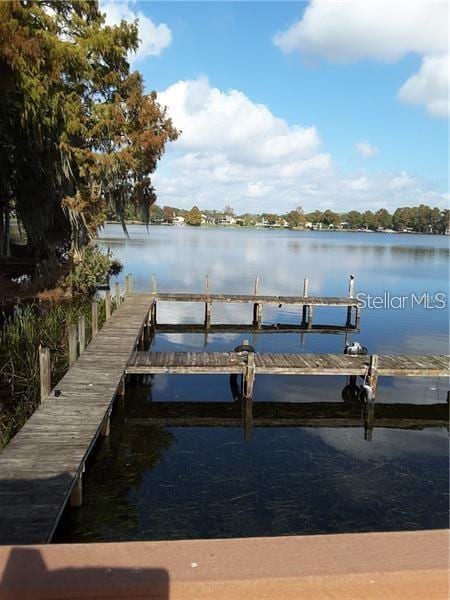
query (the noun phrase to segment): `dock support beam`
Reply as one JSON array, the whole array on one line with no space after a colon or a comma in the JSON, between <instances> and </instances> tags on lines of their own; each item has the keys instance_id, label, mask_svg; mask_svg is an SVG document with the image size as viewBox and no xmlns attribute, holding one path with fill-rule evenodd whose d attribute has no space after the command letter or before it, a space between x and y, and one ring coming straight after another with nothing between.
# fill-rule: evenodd
<instances>
[{"instance_id":1,"label":"dock support beam","mask_svg":"<svg viewBox=\"0 0 450 600\"><path fill-rule=\"evenodd\" d=\"M70 496L70 506L74 508L78 508L82 506L83 502L83 479L84 465L82 471L78 473L73 487Z\"/></svg>"},{"instance_id":2,"label":"dock support beam","mask_svg":"<svg viewBox=\"0 0 450 600\"><path fill-rule=\"evenodd\" d=\"M245 398L253 398L253 391L255 376L255 361L254 352L247 352L247 362L245 370L244 377L243 393Z\"/></svg>"},{"instance_id":3,"label":"dock support beam","mask_svg":"<svg viewBox=\"0 0 450 600\"><path fill-rule=\"evenodd\" d=\"M302 325L306 325L307 321L307 316L309 316L309 305L303 305L302 314ZM305 298L307 298L309 294L309 279L304 277L303 296Z\"/></svg>"},{"instance_id":4,"label":"dock support beam","mask_svg":"<svg viewBox=\"0 0 450 600\"><path fill-rule=\"evenodd\" d=\"M360 309L358 305L355 309L355 329L359 329L360 327Z\"/></svg>"},{"instance_id":5,"label":"dock support beam","mask_svg":"<svg viewBox=\"0 0 450 600\"><path fill-rule=\"evenodd\" d=\"M92 302L91 309L92 316L91 327L92 335L92 339L94 339L98 332L98 302Z\"/></svg>"},{"instance_id":6,"label":"dock support beam","mask_svg":"<svg viewBox=\"0 0 450 600\"><path fill-rule=\"evenodd\" d=\"M210 328L211 320L211 304L210 302L206 302L205 305L205 316L204 323L205 329L209 329Z\"/></svg>"},{"instance_id":7,"label":"dock support beam","mask_svg":"<svg viewBox=\"0 0 450 600\"><path fill-rule=\"evenodd\" d=\"M129 274L125 277L125 296L126 298L130 296L132 293L132 276L133 275Z\"/></svg>"},{"instance_id":8,"label":"dock support beam","mask_svg":"<svg viewBox=\"0 0 450 600\"><path fill-rule=\"evenodd\" d=\"M261 329L262 321L262 303L255 303L253 306L253 324L257 329Z\"/></svg>"},{"instance_id":9,"label":"dock support beam","mask_svg":"<svg viewBox=\"0 0 450 600\"><path fill-rule=\"evenodd\" d=\"M76 362L77 358L77 335L78 331L77 324L70 324L68 334L68 362L69 368Z\"/></svg>"},{"instance_id":10,"label":"dock support beam","mask_svg":"<svg viewBox=\"0 0 450 600\"><path fill-rule=\"evenodd\" d=\"M372 441L372 437L374 424L374 414L375 404L372 402L364 404L363 411L364 433L364 439L367 441Z\"/></svg>"},{"instance_id":11,"label":"dock support beam","mask_svg":"<svg viewBox=\"0 0 450 600\"><path fill-rule=\"evenodd\" d=\"M152 331L154 331L156 327L157 323L157 306L155 298L152 302L150 312L150 323Z\"/></svg>"},{"instance_id":12,"label":"dock support beam","mask_svg":"<svg viewBox=\"0 0 450 600\"><path fill-rule=\"evenodd\" d=\"M372 389L372 402L374 402L376 394L378 381L378 355L371 355L369 361L368 380L368 384Z\"/></svg>"},{"instance_id":13,"label":"dock support beam","mask_svg":"<svg viewBox=\"0 0 450 600\"><path fill-rule=\"evenodd\" d=\"M39 347L40 380L40 397L41 401L42 401L49 396L51 389L51 370L50 353L50 349L48 348Z\"/></svg>"},{"instance_id":14,"label":"dock support beam","mask_svg":"<svg viewBox=\"0 0 450 600\"><path fill-rule=\"evenodd\" d=\"M211 302L207 301L206 303L205 301L205 312L204 323L205 329L209 329L210 328L211 318ZM205 277L205 295L209 297L209 277L207 274Z\"/></svg>"},{"instance_id":15,"label":"dock support beam","mask_svg":"<svg viewBox=\"0 0 450 600\"><path fill-rule=\"evenodd\" d=\"M116 311L120 305L121 301L120 286L118 282L115 282L115 305Z\"/></svg>"},{"instance_id":16,"label":"dock support beam","mask_svg":"<svg viewBox=\"0 0 450 600\"><path fill-rule=\"evenodd\" d=\"M350 298L354 298L355 282L354 276L350 274L349 284L348 297ZM346 327L350 327L351 326L352 306L347 307L347 316Z\"/></svg>"},{"instance_id":17,"label":"dock support beam","mask_svg":"<svg viewBox=\"0 0 450 600\"><path fill-rule=\"evenodd\" d=\"M253 326L261 330L262 316L262 309L263 305L259 302L255 302L253 306ZM258 275L255 279L254 294L256 298L259 294L259 279Z\"/></svg>"},{"instance_id":18,"label":"dock support beam","mask_svg":"<svg viewBox=\"0 0 450 600\"><path fill-rule=\"evenodd\" d=\"M112 413L108 412L102 424L101 429L101 436L104 437L109 437L110 433L110 418L111 414Z\"/></svg>"},{"instance_id":19,"label":"dock support beam","mask_svg":"<svg viewBox=\"0 0 450 600\"><path fill-rule=\"evenodd\" d=\"M106 290L105 295L105 317L106 321L110 319L111 315L111 295L110 290Z\"/></svg>"},{"instance_id":20,"label":"dock support beam","mask_svg":"<svg viewBox=\"0 0 450 600\"><path fill-rule=\"evenodd\" d=\"M243 410L244 430L244 441L249 443L252 439L253 419L253 398L244 398Z\"/></svg>"},{"instance_id":21,"label":"dock support beam","mask_svg":"<svg viewBox=\"0 0 450 600\"><path fill-rule=\"evenodd\" d=\"M85 351L86 343L86 320L84 315L82 315L78 317L78 337L79 351L79 355L80 355Z\"/></svg>"}]
</instances>

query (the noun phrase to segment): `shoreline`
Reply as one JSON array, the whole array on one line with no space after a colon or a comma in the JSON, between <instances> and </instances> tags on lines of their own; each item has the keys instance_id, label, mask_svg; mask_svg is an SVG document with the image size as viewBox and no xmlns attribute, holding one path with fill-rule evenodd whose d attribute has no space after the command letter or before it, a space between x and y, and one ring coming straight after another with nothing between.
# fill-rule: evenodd
<instances>
[{"instance_id":1,"label":"shoreline","mask_svg":"<svg viewBox=\"0 0 450 600\"><path fill-rule=\"evenodd\" d=\"M199 226L195 226L182 224L156 223L151 223L147 224L141 221L130 220L125 222L126 225L141 225L147 227L162 227L199 229L203 228L210 229L217 228L222 230L226 229L235 230L263 230L286 231L309 232L332 233L373 233L377 233L393 235L415 235L438 236L449 237L450 233L441 233L410 231L379 231L367 229L320 229L279 227L244 225L237 225L233 224L227 225L204 224ZM122 225L120 221L105 221L103 227L107 225ZM99 239L98 235L95 239Z\"/></svg>"}]
</instances>

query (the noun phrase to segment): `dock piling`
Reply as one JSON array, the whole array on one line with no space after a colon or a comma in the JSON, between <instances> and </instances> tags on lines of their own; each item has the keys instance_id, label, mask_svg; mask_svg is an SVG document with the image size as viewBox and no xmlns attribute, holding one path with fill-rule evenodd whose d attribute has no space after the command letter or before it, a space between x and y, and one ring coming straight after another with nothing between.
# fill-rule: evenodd
<instances>
[{"instance_id":1,"label":"dock piling","mask_svg":"<svg viewBox=\"0 0 450 600\"><path fill-rule=\"evenodd\" d=\"M209 329L210 328L211 318L211 302L207 301L205 303L205 314L204 323L205 329ZM207 274L205 277L205 292L206 296L209 296L209 277Z\"/></svg>"},{"instance_id":2,"label":"dock piling","mask_svg":"<svg viewBox=\"0 0 450 600\"><path fill-rule=\"evenodd\" d=\"M118 282L115 282L115 307L116 311L117 309L120 305L121 301L120 286Z\"/></svg>"},{"instance_id":3,"label":"dock piling","mask_svg":"<svg viewBox=\"0 0 450 600\"><path fill-rule=\"evenodd\" d=\"M111 315L111 295L110 290L106 290L105 295L105 317L106 321L110 319Z\"/></svg>"},{"instance_id":4,"label":"dock piling","mask_svg":"<svg viewBox=\"0 0 450 600\"><path fill-rule=\"evenodd\" d=\"M74 323L69 325L68 336L68 364L70 368L76 361L77 359L77 335L78 331L77 324Z\"/></svg>"},{"instance_id":5,"label":"dock piling","mask_svg":"<svg viewBox=\"0 0 450 600\"><path fill-rule=\"evenodd\" d=\"M133 275L129 274L125 277L125 296L126 298L130 296L132 293L132 276Z\"/></svg>"},{"instance_id":6,"label":"dock piling","mask_svg":"<svg viewBox=\"0 0 450 600\"><path fill-rule=\"evenodd\" d=\"M259 302L255 302L253 306L253 326L261 330L262 318L262 309L263 305ZM255 279L254 293L255 297L259 295L259 278L257 275Z\"/></svg>"},{"instance_id":7,"label":"dock piling","mask_svg":"<svg viewBox=\"0 0 450 600\"><path fill-rule=\"evenodd\" d=\"M354 298L355 282L354 276L350 274L349 282L348 297L350 298ZM350 328L351 322L352 310L352 306L347 307L347 317L346 326ZM356 316L355 318L355 328L356 326Z\"/></svg>"},{"instance_id":8,"label":"dock piling","mask_svg":"<svg viewBox=\"0 0 450 600\"><path fill-rule=\"evenodd\" d=\"M376 394L378 379L378 355L371 355L369 360L368 379L368 384L372 389L372 402L374 402Z\"/></svg>"},{"instance_id":9,"label":"dock piling","mask_svg":"<svg viewBox=\"0 0 450 600\"><path fill-rule=\"evenodd\" d=\"M374 414L375 404L372 402L365 404L363 408L364 439L369 442L373 440L372 439L374 424Z\"/></svg>"},{"instance_id":10,"label":"dock piling","mask_svg":"<svg viewBox=\"0 0 450 600\"><path fill-rule=\"evenodd\" d=\"M309 278L304 278L303 293L303 298L307 298L309 294ZM305 325L307 322L307 318L309 306L307 305L303 305L302 314L302 325Z\"/></svg>"},{"instance_id":11,"label":"dock piling","mask_svg":"<svg viewBox=\"0 0 450 600\"><path fill-rule=\"evenodd\" d=\"M152 294L156 294L157 292L157 283L156 274L153 274L152 277Z\"/></svg>"},{"instance_id":12,"label":"dock piling","mask_svg":"<svg viewBox=\"0 0 450 600\"><path fill-rule=\"evenodd\" d=\"M104 437L109 437L110 433L110 418L111 414L112 413L108 412L102 424L101 429L101 436Z\"/></svg>"},{"instance_id":13,"label":"dock piling","mask_svg":"<svg viewBox=\"0 0 450 600\"><path fill-rule=\"evenodd\" d=\"M86 343L86 320L84 315L82 315L78 317L78 337L79 351L79 355L80 355L85 351Z\"/></svg>"},{"instance_id":14,"label":"dock piling","mask_svg":"<svg viewBox=\"0 0 450 600\"><path fill-rule=\"evenodd\" d=\"M91 307L91 311L92 319L91 326L92 336L92 340L97 335L98 331L98 301L93 301Z\"/></svg>"},{"instance_id":15,"label":"dock piling","mask_svg":"<svg viewBox=\"0 0 450 600\"><path fill-rule=\"evenodd\" d=\"M40 378L40 397L41 401L42 401L49 396L51 389L51 371L50 352L50 348L45 348L40 346L39 349Z\"/></svg>"},{"instance_id":16,"label":"dock piling","mask_svg":"<svg viewBox=\"0 0 450 600\"><path fill-rule=\"evenodd\" d=\"M70 506L74 508L78 508L82 506L83 502L83 474L81 471L77 476L70 495ZM83 469L84 472L84 466Z\"/></svg>"}]
</instances>

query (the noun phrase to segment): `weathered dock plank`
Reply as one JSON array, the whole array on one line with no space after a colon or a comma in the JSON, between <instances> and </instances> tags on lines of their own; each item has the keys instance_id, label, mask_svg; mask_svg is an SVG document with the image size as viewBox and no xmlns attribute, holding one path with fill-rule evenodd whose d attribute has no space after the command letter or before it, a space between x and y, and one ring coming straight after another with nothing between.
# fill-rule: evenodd
<instances>
[{"instance_id":1,"label":"weathered dock plank","mask_svg":"<svg viewBox=\"0 0 450 600\"><path fill-rule=\"evenodd\" d=\"M126 371L130 374L163 373L196 373L200 374L215 373L244 373L246 365L246 357L244 353L226 352L172 352L168 353L148 352L134 352L130 358ZM369 364L369 356L353 356L341 354L317 354L255 353L255 369L258 374L303 375L366 375ZM378 369L378 376L437 377L450 376L449 356L441 355L421 356L411 355L409 356L390 356L385 360L385 356L379 356Z\"/></svg>"},{"instance_id":2,"label":"weathered dock plank","mask_svg":"<svg viewBox=\"0 0 450 600\"><path fill-rule=\"evenodd\" d=\"M188 293L157 292L150 296L157 301L170 302L199 302L203 303L208 302L228 303L251 304L258 303L280 305L300 305L329 306L362 307L363 305L358 299L349 297L305 296L273 295L233 294Z\"/></svg>"},{"instance_id":3,"label":"weathered dock plank","mask_svg":"<svg viewBox=\"0 0 450 600\"><path fill-rule=\"evenodd\" d=\"M0 544L32 544L45 543L50 540L73 487L82 473L87 456L100 433L121 381L127 361L136 344L141 328L149 309L149 300L141 296L131 296L118 308L63 378L57 384L60 395L56 397L53 390L23 427L0 454Z\"/></svg>"}]
</instances>

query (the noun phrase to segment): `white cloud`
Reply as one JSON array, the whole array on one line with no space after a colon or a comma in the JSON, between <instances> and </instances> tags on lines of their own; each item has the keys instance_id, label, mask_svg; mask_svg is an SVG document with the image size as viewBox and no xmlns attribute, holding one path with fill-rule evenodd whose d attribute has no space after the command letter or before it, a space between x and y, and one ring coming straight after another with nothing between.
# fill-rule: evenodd
<instances>
[{"instance_id":1,"label":"white cloud","mask_svg":"<svg viewBox=\"0 0 450 600\"><path fill-rule=\"evenodd\" d=\"M322 142L315 126L291 125L271 112L268 107L254 102L239 90L223 91L212 86L204 76L196 80L180 81L158 94L158 100L167 107L176 127L182 130L180 138L169 146L153 179L161 206L165 204L189 208L195 203L201 208L221 208L230 203L237 212L282 212L291 210L300 204L307 210L331 208L340 211L356 208L362 210L426 203L444 205L446 200L428 184L416 180L406 172L371 174L364 171L343 176L337 172L330 155L322 150Z\"/></svg>"},{"instance_id":2,"label":"white cloud","mask_svg":"<svg viewBox=\"0 0 450 600\"><path fill-rule=\"evenodd\" d=\"M389 189L398 190L414 186L414 180L407 172L403 171L401 173L395 176L389 181L388 185Z\"/></svg>"},{"instance_id":3,"label":"white cloud","mask_svg":"<svg viewBox=\"0 0 450 600\"><path fill-rule=\"evenodd\" d=\"M447 70L448 66L448 6L446 2L435 2L400 0L393 1L379 0L336 2L328 0L312 0L305 10L302 18L285 31L278 32L274 37L274 43L285 52L297 51L307 55L318 56L336 63L350 63L367 58L387 62L395 62L412 52L424 58L419 72L404 84L399 93L399 98L403 101L415 104L424 104L428 112L435 116L446 116L448 112Z\"/></svg>"},{"instance_id":4,"label":"white cloud","mask_svg":"<svg viewBox=\"0 0 450 600\"><path fill-rule=\"evenodd\" d=\"M141 12L134 11L132 7L132 2L125 0L123 1L109 1L100 3L100 10L106 14L106 23L109 25L118 25L123 20L131 23L138 19L139 35L140 44L137 51L129 58L134 62L140 61L150 56L159 56L170 44L172 40L172 35L170 30L166 24L162 23L157 25L149 18Z\"/></svg>"},{"instance_id":5,"label":"white cloud","mask_svg":"<svg viewBox=\"0 0 450 600\"><path fill-rule=\"evenodd\" d=\"M178 82L159 95L160 102L169 107L172 120L184 132L176 146L180 149L207 153L208 157L220 153L234 165L263 166L273 166L283 160L288 164L309 159L314 156L321 144L316 128L312 127L290 126L282 119L275 117L265 105L253 103L244 93L234 89L224 92L211 86L205 76L195 80Z\"/></svg>"},{"instance_id":6,"label":"white cloud","mask_svg":"<svg viewBox=\"0 0 450 600\"><path fill-rule=\"evenodd\" d=\"M399 99L406 103L415 104L424 104L429 115L440 117L449 117L450 111L448 97L449 81L448 72L449 66L448 56L444 54L439 55L432 55L424 57L420 68L418 72L407 80L400 89L398 95Z\"/></svg>"},{"instance_id":7,"label":"white cloud","mask_svg":"<svg viewBox=\"0 0 450 600\"><path fill-rule=\"evenodd\" d=\"M355 144L356 149L359 154L365 158L368 158L373 156L379 153L379 151L377 147L373 145L366 141L360 141Z\"/></svg>"}]
</instances>

